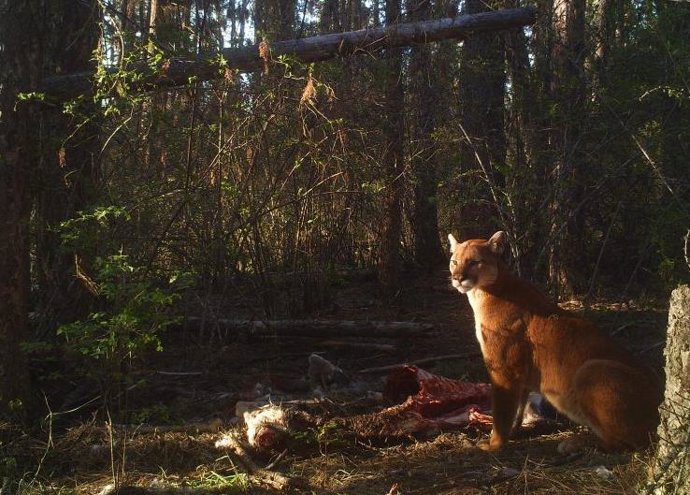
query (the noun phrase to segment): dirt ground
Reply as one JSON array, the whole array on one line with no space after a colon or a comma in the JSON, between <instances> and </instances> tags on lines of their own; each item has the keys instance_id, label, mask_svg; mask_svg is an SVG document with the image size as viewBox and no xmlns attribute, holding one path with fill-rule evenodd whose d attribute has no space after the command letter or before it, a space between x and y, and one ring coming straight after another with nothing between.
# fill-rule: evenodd
<instances>
[{"instance_id":1,"label":"dirt ground","mask_svg":"<svg viewBox=\"0 0 690 495\"><path fill-rule=\"evenodd\" d=\"M333 338L239 337L227 331L181 328L169 331L162 352L153 354L125 395L129 426L109 425L102 412L53 415L45 424L43 433L24 439L29 451L21 454L39 465L37 472L23 473L23 493L115 493L108 485L132 486L120 493L279 493L244 474L245 470L231 454L213 445L223 432L240 428L234 415L236 403L270 393L273 400L314 397L305 379L308 355L317 352L355 378L361 369L453 354L466 354L465 358L434 360L419 366L441 376L481 382L487 379L475 338L471 312L465 297L450 289L445 270L431 276L414 278L390 303L380 301L374 280L345 283L333 295L331 303L312 318L340 320L384 320L430 322L435 330L420 338ZM609 454L593 449L569 457L556 453L556 444L573 433L574 426L563 424L563 431L517 439L499 454L486 453L476 448L477 431L446 431L436 435L373 444L354 440L337 443L320 443L307 452L286 451L277 459L254 459L260 467L271 464L271 471L303 480L304 484L287 492L325 494L464 494L485 493L508 494L610 494L635 493L635 486L644 478L649 453ZM599 303L586 308L574 302L566 305L592 319L660 371L666 315L663 307ZM346 415L351 398L327 390L325 400L338 405ZM384 374L366 374L371 388L381 385ZM388 344L392 348L369 348L368 344ZM206 425L220 425L219 431L205 431Z\"/></svg>"}]
</instances>

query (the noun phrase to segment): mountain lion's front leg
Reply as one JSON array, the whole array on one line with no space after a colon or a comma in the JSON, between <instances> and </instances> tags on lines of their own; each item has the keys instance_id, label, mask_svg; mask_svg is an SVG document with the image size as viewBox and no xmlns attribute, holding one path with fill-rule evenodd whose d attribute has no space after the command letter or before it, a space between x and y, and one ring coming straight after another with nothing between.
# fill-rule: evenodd
<instances>
[{"instance_id":1,"label":"mountain lion's front leg","mask_svg":"<svg viewBox=\"0 0 690 495\"><path fill-rule=\"evenodd\" d=\"M498 384L492 379L492 404L493 426L490 439L479 442L478 446L483 450L495 451L501 449L509 439L516 417L522 396L523 387L515 385L507 387Z\"/></svg>"}]
</instances>

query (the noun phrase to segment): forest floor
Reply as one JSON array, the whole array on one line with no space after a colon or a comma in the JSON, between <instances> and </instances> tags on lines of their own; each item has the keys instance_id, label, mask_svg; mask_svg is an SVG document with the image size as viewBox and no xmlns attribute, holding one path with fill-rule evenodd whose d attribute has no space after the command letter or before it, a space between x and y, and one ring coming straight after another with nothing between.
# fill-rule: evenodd
<instances>
[{"instance_id":1,"label":"forest floor","mask_svg":"<svg viewBox=\"0 0 690 495\"><path fill-rule=\"evenodd\" d=\"M129 486L119 494L178 493L279 493L247 476L236 458L214 445L224 432L243 429L235 417L235 404L271 391L273 400L314 398L310 387L303 387L310 353L317 352L353 377L362 369L457 353L468 357L433 361L419 366L438 375L483 383L487 378L475 338L471 311L465 298L449 287L445 270L432 276L412 279L391 303L380 302L373 279L345 285L333 293L330 307L311 317L322 319L412 321L433 323L434 329L428 336L409 338L240 338L227 332L203 332L181 328L167 332L163 352L152 355L124 396L129 414L128 428L116 425L101 412L84 413L88 408L48 416L42 432L6 444L5 460L14 458L15 470L24 469L21 493L115 494L112 485ZM573 434L575 427L566 424L560 432L517 439L499 453L487 453L477 448L478 431L450 430L436 434L373 444L354 440L348 444L318 445L306 452L286 451L272 463L271 470L304 481L304 487L284 490L293 493L342 494L468 494L479 493L610 494L635 493L635 488L645 476L649 453L609 454L593 448L573 456L562 456L556 452L557 443ZM666 322L665 307L597 303L586 308L570 302L568 308L585 314L660 370ZM371 375L371 387L382 386L383 375ZM387 344L395 349L360 346L368 343ZM256 465L265 466L271 459L256 459ZM337 393L329 399L338 403Z\"/></svg>"}]
</instances>

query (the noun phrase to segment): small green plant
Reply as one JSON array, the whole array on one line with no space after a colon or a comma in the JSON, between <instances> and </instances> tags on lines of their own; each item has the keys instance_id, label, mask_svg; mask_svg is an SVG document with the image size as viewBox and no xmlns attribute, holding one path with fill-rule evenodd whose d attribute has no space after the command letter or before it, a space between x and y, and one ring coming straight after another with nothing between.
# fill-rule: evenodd
<instances>
[{"instance_id":1,"label":"small green plant","mask_svg":"<svg viewBox=\"0 0 690 495\"><path fill-rule=\"evenodd\" d=\"M179 293L155 285L153 281L145 278L142 268L132 264L129 256L121 251L119 253L102 258L97 258L95 264L96 274L94 278L95 290L101 301L102 310L90 313L86 319L61 326L58 331L73 348L85 356L104 361L117 362L141 353L144 349L152 347L158 350L162 350L159 334L166 328L177 321L177 317L171 316L169 309L179 298ZM170 286L174 285L175 280L170 279Z\"/></svg>"},{"instance_id":2,"label":"small green plant","mask_svg":"<svg viewBox=\"0 0 690 495\"><path fill-rule=\"evenodd\" d=\"M242 493L249 488L249 483L247 475L243 473L222 474L215 471L211 471L202 475L199 480L189 483L189 486L193 488L201 488L217 490L237 490Z\"/></svg>"},{"instance_id":3,"label":"small green plant","mask_svg":"<svg viewBox=\"0 0 690 495\"><path fill-rule=\"evenodd\" d=\"M115 253L95 257L88 274L82 274L95 298L92 311L80 320L59 327L57 333L62 336L68 349L82 355L84 366L89 368L91 375L99 379L105 391L112 389L119 390L127 381L132 362L149 350L162 351L161 335L164 330L179 320L171 309L181 296L181 292L187 288L189 279L185 274L176 274L163 280L152 271L141 265L121 247ZM62 224L61 234L64 247L77 251L94 249L100 239L102 245L107 246L103 239L116 222L129 222L130 216L120 207L111 206L96 208Z\"/></svg>"},{"instance_id":4,"label":"small green plant","mask_svg":"<svg viewBox=\"0 0 690 495\"><path fill-rule=\"evenodd\" d=\"M15 457L11 456L2 456L0 459L0 479L5 480L14 478L17 474L17 461ZM2 442L0 442L0 447L3 447Z\"/></svg>"},{"instance_id":5,"label":"small green plant","mask_svg":"<svg viewBox=\"0 0 690 495\"><path fill-rule=\"evenodd\" d=\"M161 424L164 423L170 423L173 418L173 412L169 406L160 402L156 402L150 406L141 408L131 414L131 419L134 424L151 423Z\"/></svg>"}]
</instances>

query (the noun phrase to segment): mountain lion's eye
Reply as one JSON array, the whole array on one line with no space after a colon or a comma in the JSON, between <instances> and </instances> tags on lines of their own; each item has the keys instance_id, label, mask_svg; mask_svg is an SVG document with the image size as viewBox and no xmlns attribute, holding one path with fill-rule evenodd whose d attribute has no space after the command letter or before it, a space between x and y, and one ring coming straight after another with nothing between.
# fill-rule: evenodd
<instances>
[{"instance_id":1,"label":"mountain lion's eye","mask_svg":"<svg viewBox=\"0 0 690 495\"><path fill-rule=\"evenodd\" d=\"M452 259L450 260L452 265L455 266L457 266L457 261L454 259Z\"/></svg>"},{"instance_id":2,"label":"mountain lion's eye","mask_svg":"<svg viewBox=\"0 0 690 495\"><path fill-rule=\"evenodd\" d=\"M481 260L471 260L468 264L468 266L473 267L471 266L476 266L481 263Z\"/></svg>"}]
</instances>

